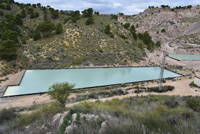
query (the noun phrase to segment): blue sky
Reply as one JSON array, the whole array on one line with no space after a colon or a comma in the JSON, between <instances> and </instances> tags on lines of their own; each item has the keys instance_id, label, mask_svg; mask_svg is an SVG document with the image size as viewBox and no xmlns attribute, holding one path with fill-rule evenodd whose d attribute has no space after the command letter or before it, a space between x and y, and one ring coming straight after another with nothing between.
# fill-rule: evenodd
<instances>
[{"instance_id":1,"label":"blue sky","mask_svg":"<svg viewBox=\"0 0 200 134\"><path fill-rule=\"evenodd\" d=\"M102 14L112 14L123 13L129 15L136 14L143 11L149 7L147 6L151 6L170 5L171 7L180 6L192 5L195 6L200 5L200 0L39 0L41 1L33 0L15 0L16 2L23 3L40 3L45 6L49 5L54 8L56 9L65 10L78 10L82 11L83 10L91 7L92 8L96 11L98 11Z\"/></svg>"}]
</instances>

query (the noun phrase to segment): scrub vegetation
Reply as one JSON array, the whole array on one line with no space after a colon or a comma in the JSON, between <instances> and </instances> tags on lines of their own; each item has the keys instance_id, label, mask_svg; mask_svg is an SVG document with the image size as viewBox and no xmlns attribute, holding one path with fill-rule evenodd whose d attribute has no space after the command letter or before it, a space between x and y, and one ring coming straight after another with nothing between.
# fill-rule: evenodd
<instances>
[{"instance_id":1,"label":"scrub vegetation","mask_svg":"<svg viewBox=\"0 0 200 134\"><path fill-rule=\"evenodd\" d=\"M77 105L73 106L69 108L65 108L61 107L59 103L53 103L40 105L36 105L28 108L22 108L4 109L0 111L0 116L1 120L0 127L0 132L6 133L19 133L21 134L29 132L40 133L73 133L80 134L84 133L91 134L97 133L110 134L119 134L123 133L130 134L151 133L154 134L161 133L166 134L170 133L177 134L184 133L182 134L195 133L193 134L199 133L200 117L200 97L189 97L167 96L148 96L146 97L132 97L120 100L118 99L113 99L109 101L102 102L98 101L94 102L83 102ZM59 115L65 115L60 126L53 121ZM30 110L33 112L20 114L20 112ZM8 119L7 117L8 112L11 115Z\"/></svg>"},{"instance_id":2,"label":"scrub vegetation","mask_svg":"<svg viewBox=\"0 0 200 134\"><path fill-rule=\"evenodd\" d=\"M35 4L26 4L15 2L12 0L7 1L1 0L0 13L0 50L1 70L0 75L5 75L12 72L16 72L18 69L55 68L63 68L73 66L78 66L82 65L87 66L91 64L96 65L113 65L115 64L126 65L139 62L146 56L145 49L152 51L159 46L152 41L152 39L147 32L143 33L138 33L133 25L129 24L122 24L117 21L118 15L103 15L91 8L86 9L82 11L61 11L53 9L51 6L43 6L39 3Z\"/></svg>"},{"instance_id":3,"label":"scrub vegetation","mask_svg":"<svg viewBox=\"0 0 200 134\"><path fill-rule=\"evenodd\" d=\"M55 100L59 102L62 107L65 107L65 104L71 91L72 91L72 87L73 89L75 85L73 84L69 84L68 82L65 82L61 83L56 83L54 84L49 88L48 95L50 95L50 98Z\"/></svg>"}]
</instances>

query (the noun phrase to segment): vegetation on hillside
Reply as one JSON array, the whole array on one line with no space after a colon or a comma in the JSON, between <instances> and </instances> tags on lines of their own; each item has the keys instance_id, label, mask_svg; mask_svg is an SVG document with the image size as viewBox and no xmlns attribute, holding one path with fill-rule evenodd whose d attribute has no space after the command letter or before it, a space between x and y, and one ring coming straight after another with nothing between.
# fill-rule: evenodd
<instances>
[{"instance_id":1,"label":"vegetation on hillside","mask_svg":"<svg viewBox=\"0 0 200 134\"><path fill-rule=\"evenodd\" d=\"M10 1L0 0L1 5L9 5L10 9L0 8L0 57L4 62L1 70L3 70L1 76L13 72L17 72L15 70L27 68L29 69L34 68L61 68L78 65L88 65L92 64L96 65L115 64L129 64L137 62L143 59L145 55L144 50L146 48L152 51L158 46L154 44L149 35L148 32L142 33L137 33L134 25L126 24L122 25L117 21L118 15L102 15L97 11L95 11L91 8L86 9L80 12L81 11L64 11L56 10L49 6L45 7L39 3L35 4L26 4ZM80 64L73 64L78 63Z\"/></svg>"},{"instance_id":2,"label":"vegetation on hillside","mask_svg":"<svg viewBox=\"0 0 200 134\"><path fill-rule=\"evenodd\" d=\"M70 108L65 108L61 107L58 103L54 103L39 105L35 105L31 107L27 108L22 108L4 109L0 111L0 132L6 133L19 133L24 134L28 132L39 133L63 133L67 131L66 133L73 133L80 134L84 133L91 134L97 133L112 134L119 134L123 133L130 134L150 133L154 134L161 133L166 134L171 133L175 134L186 133L199 133L200 101L200 97L189 97L167 96L148 96L144 97L132 97L120 100L118 99L113 99L109 101L101 102L100 101L94 102L84 102ZM55 122L56 118L62 116L62 112L65 118L61 121L63 121L61 126L58 119L58 123ZM23 111L31 110L34 112L21 114L18 113Z\"/></svg>"},{"instance_id":3,"label":"vegetation on hillside","mask_svg":"<svg viewBox=\"0 0 200 134\"><path fill-rule=\"evenodd\" d=\"M190 5L186 6L177 6L174 8L172 8L168 5L162 5L160 6L161 8L166 9L170 9L170 7L173 12L174 10L175 9L190 9L194 6ZM148 7L151 9L158 8L160 7L151 6Z\"/></svg>"}]
</instances>

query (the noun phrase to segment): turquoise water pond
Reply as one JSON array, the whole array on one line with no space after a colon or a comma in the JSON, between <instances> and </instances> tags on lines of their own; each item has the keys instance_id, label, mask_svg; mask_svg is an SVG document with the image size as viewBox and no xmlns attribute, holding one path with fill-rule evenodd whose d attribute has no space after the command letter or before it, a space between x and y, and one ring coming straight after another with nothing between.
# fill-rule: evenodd
<instances>
[{"instance_id":1,"label":"turquoise water pond","mask_svg":"<svg viewBox=\"0 0 200 134\"><path fill-rule=\"evenodd\" d=\"M200 55L184 54L169 54L169 57L179 60L193 61L194 59L194 61L197 60L195 61L200 60Z\"/></svg>"},{"instance_id":2,"label":"turquoise water pond","mask_svg":"<svg viewBox=\"0 0 200 134\"><path fill-rule=\"evenodd\" d=\"M22 80L19 86L8 86L3 95L4 96L10 96L21 95L39 93L43 92L47 92L50 86L55 83L66 82L72 83L75 84L74 90L75 89L92 87L110 85L125 83L154 80L159 78L160 71L160 67L125 67L123 68L98 68L76 69L60 69L38 70L28 70L26 71ZM182 76L179 74L175 73L165 69L164 74L164 78L169 78Z\"/></svg>"}]
</instances>

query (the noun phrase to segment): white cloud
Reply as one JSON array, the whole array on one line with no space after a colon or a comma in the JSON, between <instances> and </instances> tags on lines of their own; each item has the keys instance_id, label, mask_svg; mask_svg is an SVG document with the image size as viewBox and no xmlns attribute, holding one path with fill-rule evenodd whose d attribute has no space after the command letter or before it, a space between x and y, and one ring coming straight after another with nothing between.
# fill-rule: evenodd
<instances>
[{"instance_id":1,"label":"white cloud","mask_svg":"<svg viewBox=\"0 0 200 134\"><path fill-rule=\"evenodd\" d=\"M88 8L92 8L96 11L100 11L100 13L105 14L116 14L120 12L122 12L129 15L138 13L143 11L149 7L147 6L152 6L169 5L172 7L178 6L182 6L191 5L195 6L199 4L200 4L199 0L191 0L193 1L185 0L176 1L172 0L43 0L39 1L31 0L15 0L16 2L25 3L40 3L45 6L49 5L54 8L62 10L79 10L81 11Z\"/></svg>"},{"instance_id":2,"label":"white cloud","mask_svg":"<svg viewBox=\"0 0 200 134\"><path fill-rule=\"evenodd\" d=\"M123 5L119 3L115 3L114 1L113 6L116 7L122 6Z\"/></svg>"}]
</instances>

